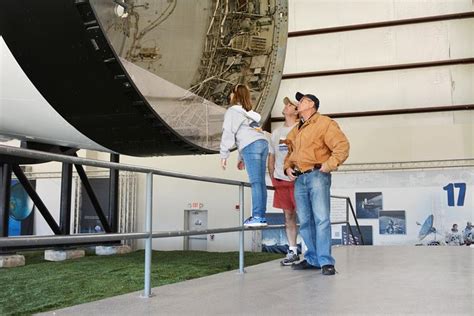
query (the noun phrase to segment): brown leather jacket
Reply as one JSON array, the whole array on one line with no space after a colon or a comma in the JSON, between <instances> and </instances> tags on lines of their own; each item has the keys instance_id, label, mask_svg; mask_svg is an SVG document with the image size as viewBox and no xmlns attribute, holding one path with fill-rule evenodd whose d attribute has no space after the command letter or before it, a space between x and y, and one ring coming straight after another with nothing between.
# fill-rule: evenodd
<instances>
[{"instance_id":1,"label":"brown leather jacket","mask_svg":"<svg viewBox=\"0 0 474 316\"><path fill-rule=\"evenodd\" d=\"M286 140L288 147L288 154L285 159L284 170L290 167L294 168L296 166L303 172L312 168L317 164L322 164L328 171L333 171L347 159L349 154L349 144L348 140L335 121L328 117L315 112L306 122L296 125L289 133Z\"/></svg>"}]
</instances>

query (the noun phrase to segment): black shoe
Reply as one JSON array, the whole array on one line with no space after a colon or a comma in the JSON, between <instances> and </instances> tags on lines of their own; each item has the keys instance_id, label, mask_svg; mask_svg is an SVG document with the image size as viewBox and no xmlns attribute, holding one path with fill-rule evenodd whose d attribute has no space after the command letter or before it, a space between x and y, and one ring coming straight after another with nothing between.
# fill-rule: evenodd
<instances>
[{"instance_id":1,"label":"black shoe","mask_svg":"<svg viewBox=\"0 0 474 316\"><path fill-rule=\"evenodd\" d=\"M292 266L291 266L293 270L298 270L315 269L321 269L321 268L310 264L305 260L300 261L302 262L297 263L293 263Z\"/></svg>"},{"instance_id":2,"label":"black shoe","mask_svg":"<svg viewBox=\"0 0 474 316\"><path fill-rule=\"evenodd\" d=\"M336 271L334 265L324 265L322 268L322 274L325 275L334 275Z\"/></svg>"}]
</instances>

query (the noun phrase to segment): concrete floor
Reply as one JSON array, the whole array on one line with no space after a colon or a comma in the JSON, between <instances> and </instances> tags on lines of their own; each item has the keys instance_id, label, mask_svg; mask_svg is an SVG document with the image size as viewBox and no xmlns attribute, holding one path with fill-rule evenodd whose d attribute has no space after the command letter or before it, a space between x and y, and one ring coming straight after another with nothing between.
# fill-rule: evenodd
<instances>
[{"instance_id":1,"label":"concrete floor","mask_svg":"<svg viewBox=\"0 0 474 316\"><path fill-rule=\"evenodd\" d=\"M334 248L333 252L338 272L335 276L323 276L319 270L295 271L288 267L280 267L278 260L247 268L245 275L240 275L233 271L170 285L153 288L154 297L148 299L140 298L141 291L51 312L44 315L262 315L408 315L474 315L473 298L473 281L474 249L467 247L439 247L356 246Z\"/></svg>"}]
</instances>

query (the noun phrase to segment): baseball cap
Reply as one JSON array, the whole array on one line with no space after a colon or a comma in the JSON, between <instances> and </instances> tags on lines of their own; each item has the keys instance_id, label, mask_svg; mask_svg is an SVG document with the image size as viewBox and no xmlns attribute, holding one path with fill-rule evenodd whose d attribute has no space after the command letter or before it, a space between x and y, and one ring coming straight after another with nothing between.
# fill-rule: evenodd
<instances>
[{"instance_id":1,"label":"baseball cap","mask_svg":"<svg viewBox=\"0 0 474 316\"><path fill-rule=\"evenodd\" d=\"M283 102L285 105L291 104L295 106L296 106L296 102L292 100L287 97L284 97Z\"/></svg>"},{"instance_id":2,"label":"baseball cap","mask_svg":"<svg viewBox=\"0 0 474 316\"><path fill-rule=\"evenodd\" d=\"M314 102L316 108L319 108L319 100L315 95L311 94L304 94L300 92L297 92L295 96L296 100L300 101L303 97L305 97L309 99Z\"/></svg>"}]
</instances>

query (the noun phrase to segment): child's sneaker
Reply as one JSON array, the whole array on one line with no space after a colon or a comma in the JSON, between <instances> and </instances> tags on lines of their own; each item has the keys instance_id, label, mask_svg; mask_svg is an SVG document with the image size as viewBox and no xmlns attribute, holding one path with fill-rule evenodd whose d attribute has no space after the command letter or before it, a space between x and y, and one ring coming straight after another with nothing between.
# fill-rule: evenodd
<instances>
[{"instance_id":1,"label":"child's sneaker","mask_svg":"<svg viewBox=\"0 0 474 316\"><path fill-rule=\"evenodd\" d=\"M299 255L295 253L292 251L288 251L288 253L286 257L280 262L282 266L290 266L294 263L298 262L300 260Z\"/></svg>"},{"instance_id":2,"label":"child's sneaker","mask_svg":"<svg viewBox=\"0 0 474 316\"><path fill-rule=\"evenodd\" d=\"M266 219L262 217L250 217L244 221L244 226L247 227L263 227L268 226L267 223Z\"/></svg>"}]
</instances>

